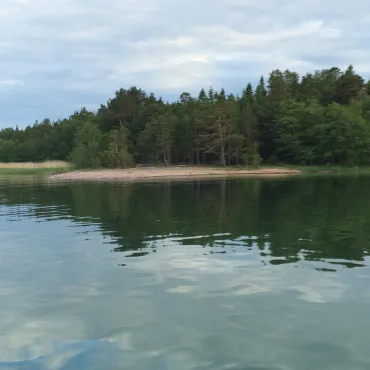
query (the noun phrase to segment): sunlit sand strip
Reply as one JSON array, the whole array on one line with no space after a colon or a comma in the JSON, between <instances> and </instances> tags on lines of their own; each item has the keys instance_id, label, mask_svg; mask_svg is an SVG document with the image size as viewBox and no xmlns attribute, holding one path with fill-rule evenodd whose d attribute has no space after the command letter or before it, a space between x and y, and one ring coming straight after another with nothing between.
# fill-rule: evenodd
<instances>
[{"instance_id":1,"label":"sunlit sand strip","mask_svg":"<svg viewBox=\"0 0 370 370\"><path fill-rule=\"evenodd\" d=\"M274 176L297 175L301 174L300 170L281 168L242 169L219 168L205 167L166 167L162 168L152 167L145 167L128 169L108 170L75 171L66 173L56 174L49 177L50 180L73 180L78 181L82 180L99 181L127 181L146 180L169 179L204 178L208 179L217 177L260 176Z\"/></svg>"}]
</instances>

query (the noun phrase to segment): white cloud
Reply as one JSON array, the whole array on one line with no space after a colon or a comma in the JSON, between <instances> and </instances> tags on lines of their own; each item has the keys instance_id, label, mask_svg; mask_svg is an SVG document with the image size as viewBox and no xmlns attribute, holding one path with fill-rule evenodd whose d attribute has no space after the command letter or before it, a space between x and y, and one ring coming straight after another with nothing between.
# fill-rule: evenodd
<instances>
[{"instance_id":1,"label":"white cloud","mask_svg":"<svg viewBox=\"0 0 370 370\"><path fill-rule=\"evenodd\" d=\"M343 67L351 63L366 77L370 74L367 30L370 20L370 6L366 0L357 0L338 6L336 1L270 0L253 1L231 0L214 0L211 7L208 1L191 0L174 4L172 0L114 0L108 3L101 0L62 0L57 2L49 0L15 0L2 2L0 12L0 67L3 74L1 88L9 87L9 93L0 98L2 105L8 108L2 119L13 121L42 119L48 113L54 118L68 114L83 104L95 106L111 97L114 90L134 84L164 96L179 95L184 89L196 94L202 86L224 87L236 93L250 80L254 83L260 74L268 74L274 68L290 68L302 73L316 69L335 66ZM44 97L50 108L26 109L11 109L16 96L41 107L45 106ZM18 90L11 89L15 84L9 81L23 81L27 89L21 97ZM59 100L66 100L65 105L58 104Z\"/></svg>"},{"instance_id":2,"label":"white cloud","mask_svg":"<svg viewBox=\"0 0 370 370\"><path fill-rule=\"evenodd\" d=\"M24 85L24 81L15 79L3 79L5 80L0 80L0 86L7 86L12 87L10 86Z\"/></svg>"}]
</instances>

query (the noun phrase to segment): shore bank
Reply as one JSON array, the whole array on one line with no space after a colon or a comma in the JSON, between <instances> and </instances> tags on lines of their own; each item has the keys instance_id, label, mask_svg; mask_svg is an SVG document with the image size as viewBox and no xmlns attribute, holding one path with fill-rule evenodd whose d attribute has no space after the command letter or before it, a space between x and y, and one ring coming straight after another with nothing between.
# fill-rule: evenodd
<instances>
[{"instance_id":1,"label":"shore bank","mask_svg":"<svg viewBox=\"0 0 370 370\"><path fill-rule=\"evenodd\" d=\"M53 175L47 178L51 180L70 181L127 181L167 179L205 178L226 177L253 176L274 176L297 175L301 174L300 170L284 168L239 169L231 168L201 167L174 166L161 168L153 167L143 167L127 169L111 169L103 170L75 171Z\"/></svg>"}]
</instances>

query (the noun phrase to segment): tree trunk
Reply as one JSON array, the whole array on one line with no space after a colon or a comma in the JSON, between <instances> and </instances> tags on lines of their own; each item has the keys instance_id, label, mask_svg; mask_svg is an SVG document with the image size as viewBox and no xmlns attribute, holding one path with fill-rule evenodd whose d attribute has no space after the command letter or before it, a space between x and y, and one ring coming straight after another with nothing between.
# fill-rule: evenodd
<instances>
[{"instance_id":1,"label":"tree trunk","mask_svg":"<svg viewBox=\"0 0 370 370\"><path fill-rule=\"evenodd\" d=\"M166 166L168 166L168 164L166 156L166 150L164 150L163 153L163 159Z\"/></svg>"},{"instance_id":2,"label":"tree trunk","mask_svg":"<svg viewBox=\"0 0 370 370\"><path fill-rule=\"evenodd\" d=\"M167 158L168 164L166 165L171 165L171 149L169 146L167 154Z\"/></svg>"},{"instance_id":3,"label":"tree trunk","mask_svg":"<svg viewBox=\"0 0 370 370\"><path fill-rule=\"evenodd\" d=\"M225 155L225 150L223 140L222 138L220 142L221 147L220 160L220 162L222 166L226 166Z\"/></svg>"},{"instance_id":4,"label":"tree trunk","mask_svg":"<svg viewBox=\"0 0 370 370\"><path fill-rule=\"evenodd\" d=\"M227 150L227 165L230 166L231 160L231 151L230 144L228 141Z\"/></svg>"},{"instance_id":5,"label":"tree trunk","mask_svg":"<svg viewBox=\"0 0 370 370\"><path fill-rule=\"evenodd\" d=\"M222 127L221 117L219 117L218 120L218 126L220 138L220 162L222 166L226 166L225 155L224 138Z\"/></svg>"},{"instance_id":6,"label":"tree trunk","mask_svg":"<svg viewBox=\"0 0 370 370\"><path fill-rule=\"evenodd\" d=\"M189 164L194 164L193 150L191 149L189 153Z\"/></svg>"}]
</instances>

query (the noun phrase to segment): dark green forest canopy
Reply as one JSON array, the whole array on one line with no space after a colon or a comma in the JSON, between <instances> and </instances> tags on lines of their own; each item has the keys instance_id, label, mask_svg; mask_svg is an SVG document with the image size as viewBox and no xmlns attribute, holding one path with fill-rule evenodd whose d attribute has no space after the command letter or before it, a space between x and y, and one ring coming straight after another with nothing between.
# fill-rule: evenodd
<instances>
[{"instance_id":1,"label":"dark green forest canopy","mask_svg":"<svg viewBox=\"0 0 370 370\"><path fill-rule=\"evenodd\" d=\"M116 91L115 96L95 112L89 112L84 108L68 117L52 123L48 118L24 129L7 128L0 131L0 162L59 160L69 160L79 167L93 168L104 167L124 168L137 164L183 164L258 165L262 161L266 163L366 165L370 163L370 85L349 66L344 72L335 67L300 76L296 72L275 70L270 73L268 79L262 77L254 88L249 82L239 95L227 94L224 89L217 91L211 88L202 89L196 97L184 91L176 102L167 102L136 87Z\"/></svg>"}]
</instances>

